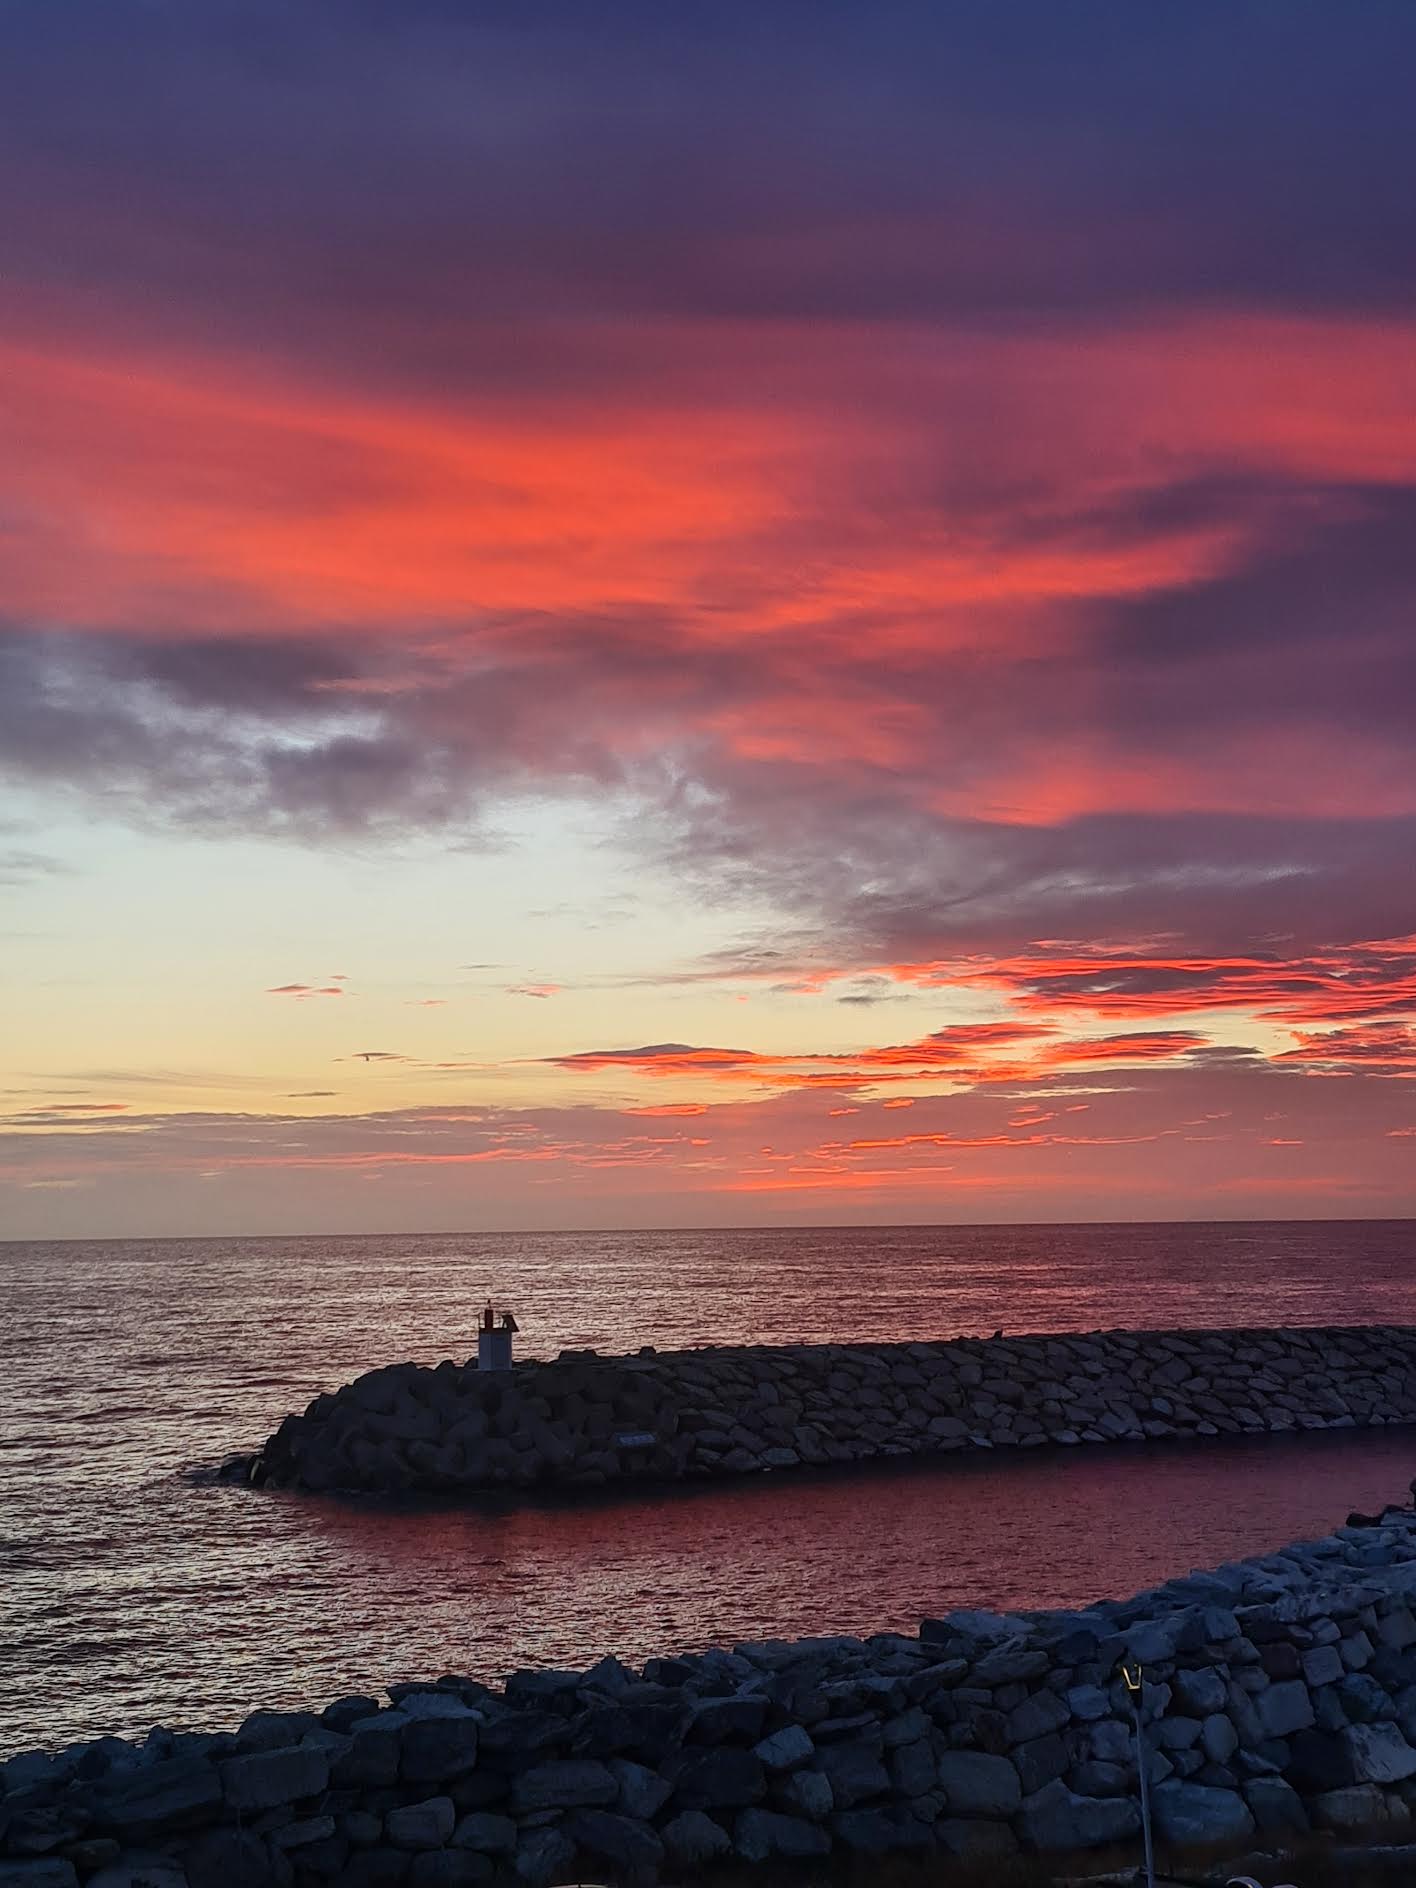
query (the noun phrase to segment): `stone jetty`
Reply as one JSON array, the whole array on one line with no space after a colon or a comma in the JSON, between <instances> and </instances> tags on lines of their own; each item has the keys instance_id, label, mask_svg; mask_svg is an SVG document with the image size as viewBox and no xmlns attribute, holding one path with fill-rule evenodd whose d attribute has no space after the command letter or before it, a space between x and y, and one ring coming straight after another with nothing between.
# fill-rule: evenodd
<instances>
[{"instance_id":1,"label":"stone jetty","mask_svg":"<svg viewBox=\"0 0 1416 1888\"><path fill-rule=\"evenodd\" d=\"M1416 1422L1416 1329L1405 1327L1315 1327L1010 1336L910 1343L713 1348L609 1357L578 1351L496 1372L450 1361L429 1367L406 1363L374 1370L287 1419L255 1458L237 1458L232 1471L241 1479L318 1491L452 1494L690 1479L978 1449L1136 1442Z\"/></svg>"},{"instance_id":2,"label":"stone jetty","mask_svg":"<svg viewBox=\"0 0 1416 1888\"><path fill-rule=\"evenodd\" d=\"M56 1751L28 1751L0 1764L0 1888L445 1888L484 1883L535 1888L566 1881L683 1882L718 1864L764 1864L763 1882L780 1879L781 1864L903 1852L931 1856L942 1888L955 1860L976 1865L1036 1853L1075 1870L1091 1850L1134 1850L1140 1825L1137 1742L1122 1662L1141 1667L1144 1756L1161 1859L1199 1850L1273 1851L1300 1839L1403 1841L1416 1827L1416 1513L1393 1509L1379 1521L1072 1613L956 1613L924 1621L918 1634L757 1642L628 1667L608 1656L587 1671L524 1670L496 1688L456 1675L340 1700L317 1712L257 1712L232 1734L153 1731L141 1744L110 1737Z\"/></svg>"}]
</instances>

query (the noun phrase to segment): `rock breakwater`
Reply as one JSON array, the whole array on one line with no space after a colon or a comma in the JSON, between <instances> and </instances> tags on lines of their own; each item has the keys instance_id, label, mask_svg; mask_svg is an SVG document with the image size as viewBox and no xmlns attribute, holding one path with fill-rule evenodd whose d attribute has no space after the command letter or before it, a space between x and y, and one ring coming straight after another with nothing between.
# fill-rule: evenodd
<instances>
[{"instance_id":1,"label":"rock breakwater","mask_svg":"<svg viewBox=\"0 0 1416 1888\"><path fill-rule=\"evenodd\" d=\"M715 1348L603 1358L583 1352L486 1374L471 1364L395 1365L373 1371L288 1418L255 1458L237 1464L243 1478L318 1491L454 1493L546 1487L588 1488L644 1480L676 1480L964 1450L1203 1437L1416 1422L1416 1330L1405 1327L1319 1327L1102 1333L957 1339L934 1343Z\"/></svg>"},{"instance_id":2,"label":"rock breakwater","mask_svg":"<svg viewBox=\"0 0 1416 1888\"><path fill-rule=\"evenodd\" d=\"M1161 1850L1282 1843L1311 1831L1403 1835L1416 1815L1416 1513L1391 1511L1379 1523L1167 1583L1130 1600L1067 1613L955 1613L923 1623L919 1634L761 1642L626 1666L610 1656L587 1671L521 1671L497 1689L457 1674L336 1702L320 1712L257 1712L232 1734L155 1731L140 1745L109 1737L59 1751L25 1752L0 1765L0 1888L320 1888L460 1888L460 1884L683 1880L708 1864L916 1852L975 1861L1032 1852L1065 1856L1135 1840L1139 1827L1137 1755L1122 1660L1142 1663L1146 1759Z\"/></svg>"}]
</instances>

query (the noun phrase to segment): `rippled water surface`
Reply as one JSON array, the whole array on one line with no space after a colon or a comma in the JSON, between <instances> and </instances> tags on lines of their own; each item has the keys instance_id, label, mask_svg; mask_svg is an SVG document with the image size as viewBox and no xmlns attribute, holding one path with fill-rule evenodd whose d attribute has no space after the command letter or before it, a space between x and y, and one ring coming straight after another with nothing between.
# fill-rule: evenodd
<instances>
[{"instance_id":1,"label":"rippled water surface","mask_svg":"<svg viewBox=\"0 0 1416 1888\"><path fill-rule=\"evenodd\" d=\"M505 1509L389 1508L198 1485L189 1471L261 1440L287 1411L379 1362L468 1355L478 1307L492 1288L518 1311L527 1354L717 1342L928 1338L968 1332L1251 1323L1416 1322L1416 1223L933 1229L0 1245L0 1749L152 1724L227 1726L255 1705L321 1704L340 1692L453 1670L496 1677L519 1664L575 1662L774 1634L907 1627L949 1604L1076 1604L1334 1525L1351 1505L1398 1497L1416 1469L1416 1432L1378 1431L1168 1448L1050 1451L702 1488L643 1499Z\"/></svg>"}]
</instances>

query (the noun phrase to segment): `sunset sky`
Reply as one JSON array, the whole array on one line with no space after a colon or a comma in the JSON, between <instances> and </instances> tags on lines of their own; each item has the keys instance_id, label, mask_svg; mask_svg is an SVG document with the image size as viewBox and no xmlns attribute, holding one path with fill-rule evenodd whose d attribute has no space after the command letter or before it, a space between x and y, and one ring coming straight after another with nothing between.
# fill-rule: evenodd
<instances>
[{"instance_id":1,"label":"sunset sky","mask_svg":"<svg viewBox=\"0 0 1416 1888\"><path fill-rule=\"evenodd\" d=\"M0 1236L823 1222L1389 1216L1416 1213L1416 13L1409 0L1030 4L475 5L440 0L11 0L0 39Z\"/></svg>"}]
</instances>

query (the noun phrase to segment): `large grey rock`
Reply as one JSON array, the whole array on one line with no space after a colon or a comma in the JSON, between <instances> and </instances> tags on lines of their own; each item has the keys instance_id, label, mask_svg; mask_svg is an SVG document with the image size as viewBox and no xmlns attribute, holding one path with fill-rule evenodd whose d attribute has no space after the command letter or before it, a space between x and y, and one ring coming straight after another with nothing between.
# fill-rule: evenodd
<instances>
[{"instance_id":1,"label":"large grey rock","mask_svg":"<svg viewBox=\"0 0 1416 1888\"><path fill-rule=\"evenodd\" d=\"M761 1735L769 1703L764 1696L739 1696L706 1698L697 1702L690 1711L687 1727L689 1741L714 1744L733 1739L754 1741Z\"/></svg>"},{"instance_id":2,"label":"large grey rock","mask_svg":"<svg viewBox=\"0 0 1416 1888\"><path fill-rule=\"evenodd\" d=\"M1228 1762L1238 1746L1238 1735L1230 1718L1222 1713L1216 1713L1204 1719L1201 1729L1200 1742L1206 1756L1211 1762L1223 1764Z\"/></svg>"},{"instance_id":3,"label":"large grey rock","mask_svg":"<svg viewBox=\"0 0 1416 1888\"><path fill-rule=\"evenodd\" d=\"M438 1795L419 1802L390 1809L385 1815L385 1835L393 1848L409 1851L436 1849L447 1845L454 1833L457 1817L455 1806L450 1797Z\"/></svg>"},{"instance_id":4,"label":"large grey rock","mask_svg":"<svg viewBox=\"0 0 1416 1888\"><path fill-rule=\"evenodd\" d=\"M575 1851L573 1843L557 1828L536 1828L525 1833L519 1841L514 1863L516 1874L534 1888L540 1888L564 1873L574 1859Z\"/></svg>"},{"instance_id":5,"label":"large grey rock","mask_svg":"<svg viewBox=\"0 0 1416 1888\"><path fill-rule=\"evenodd\" d=\"M829 1779L836 1808L845 1809L890 1791L891 1779L877 1751L870 1744L847 1743L824 1746L817 1754L813 1766Z\"/></svg>"},{"instance_id":6,"label":"large grey rock","mask_svg":"<svg viewBox=\"0 0 1416 1888\"><path fill-rule=\"evenodd\" d=\"M1265 1735L1274 1738L1283 1738L1313 1726L1315 1721L1311 1696L1301 1678L1273 1683L1253 1700L1253 1707Z\"/></svg>"},{"instance_id":7,"label":"large grey rock","mask_svg":"<svg viewBox=\"0 0 1416 1888\"><path fill-rule=\"evenodd\" d=\"M401 1750L401 1730L396 1723L381 1724L374 1720L367 1728L357 1728L351 1732L347 1746L334 1756L330 1769L330 1784L339 1789L383 1788L391 1786L398 1779Z\"/></svg>"},{"instance_id":8,"label":"large grey rock","mask_svg":"<svg viewBox=\"0 0 1416 1888\"><path fill-rule=\"evenodd\" d=\"M766 1792L766 1774L761 1762L752 1752L719 1745L695 1754L686 1753L676 1766L673 1777L674 1801L679 1808L715 1809L748 1807L760 1801Z\"/></svg>"},{"instance_id":9,"label":"large grey rock","mask_svg":"<svg viewBox=\"0 0 1416 1888\"><path fill-rule=\"evenodd\" d=\"M511 1854L515 1848L517 1836L517 1825L510 1818L487 1811L474 1811L460 1817L451 1838L451 1846L473 1849L491 1855Z\"/></svg>"},{"instance_id":10,"label":"large grey rock","mask_svg":"<svg viewBox=\"0 0 1416 1888\"><path fill-rule=\"evenodd\" d=\"M622 1758L611 1758L608 1766L617 1780L619 1791L616 1807L624 1815L643 1821L651 1821L667 1801L671 1793L671 1785L656 1771L644 1765Z\"/></svg>"},{"instance_id":11,"label":"large grey rock","mask_svg":"<svg viewBox=\"0 0 1416 1888\"><path fill-rule=\"evenodd\" d=\"M287 1748L299 1744L307 1733L322 1728L322 1717L311 1712L258 1710L247 1717L236 1734L235 1747L238 1754L255 1751Z\"/></svg>"},{"instance_id":12,"label":"large grey rock","mask_svg":"<svg viewBox=\"0 0 1416 1888\"><path fill-rule=\"evenodd\" d=\"M1122 1798L1085 1798L1074 1793L1058 1778L1023 1801L1019 1821L1019 1831L1030 1846L1047 1853L1094 1847L1129 1840L1140 1828L1139 1808L1133 1800Z\"/></svg>"},{"instance_id":13,"label":"large grey rock","mask_svg":"<svg viewBox=\"0 0 1416 1888\"><path fill-rule=\"evenodd\" d=\"M106 1778L95 1790L92 1801L94 1825L98 1829L124 1835L179 1828L209 1820L222 1803L222 1783L215 1768L203 1758L179 1756L138 1769L124 1771Z\"/></svg>"},{"instance_id":14,"label":"large grey rock","mask_svg":"<svg viewBox=\"0 0 1416 1888\"><path fill-rule=\"evenodd\" d=\"M1390 1811L1382 1790L1374 1784L1361 1784L1321 1793L1308 1805L1316 1828L1338 1831L1354 1831L1378 1826L1389 1820Z\"/></svg>"},{"instance_id":15,"label":"large grey rock","mask_svg":"<svg viewBox=\"0 0 1416 1888\"><path fill-rule=\"evenodd\" d=\"M1335 1645L1327 1644L1314 1646L1302 1652L1300 1661L1305 1682L1311 1687L1315 1688L1335 1683L1343 1678L1346 1669Z\"/></svg>"},{"instance_id":16,"label":"large grey rock","mask_svg":"<svg viewBox=\"0 0 1416 1888\"><path fill-rule=\"evenodd\" d=\"M1133 1727L1118 1719L1106 1719L1091 1724L1086 1734L1086 1743L1092 1757L1097 1760L1114 1764L1133 1764L1135 1757L1135 1735Z\"/></svg>"},{"instance_id":17,"label":"large grey rock","mask_svg":"<svg viewBox=\"0 0 1416 1888\"><path fill-rule=\"evenodd\" d=\"M244 1888L276 1888L288 1865L277 1865L260 1836L249 1831L232 1828L218 1828L201 1835L184 1851L183 1858L190 1888L230 1888L237 1882Z\"/></svg>"},{"instance_id":18,"label":"large grey rock","mask_svg":"<svg viewBox=\"0 0 1416 1888\"><path fill-rule=\"evenodd\" d=\"M675 1862L683 1866L694 1867L727 1853L732 1845L727 1832L716 1822L700 1810L686 1810L665 1824L661 1832L666 1849Z\"/></svg>"},{"instance_id":19,"label":"large grey rock","mask_svg":"<svg viewBox=\"0 0 1416 1888\"><path fill-rule=\"evenodd\" d=\"M1054 1692L1042 1690L1032 1694L1009 1712L1006 1721L1006 1735L1010 1745L1025 1743L1065 1727L1070 1719L1070 1707Z\"/></svg>"},{"instance_id":20,"label":"large grey rock","mask_svg":"<svg viewBox=\"0 0 1416 1888\"><path fill-rule=\"evenodd\" d=\"M70 1775L70 1768L53 1752L37 1748L20 1752L0 1763L0 1783L3 1787L3 1793L16 1793L37 1785L59 1785Z\"/></svg>"},{"instance_id":21,"label":"large grey rock","mask_svg":"<svg viewBox=\"0 0 1416 1888\"><path fill-rule=\"evenodd\" d=\"M1024 1795L1033 1793L1055 1778L1063 1775L1070 1768L1072 1753L1068 1741L1059 1733L1054 1732L1017 1747L1011 1752L1011 1760L1018 1773Z\"/></svg>"},{"instance_id":22,"label":"large grey rock","mask_svg":"<svg viewBox=\"0 0 1416 1888\"><path fill-rule=\"evenodd\" d=\"M400 1772L403 1778L412 1783L444 1782L464 1774L475 1766L478 1746L479 1723L470 1716L439 1717L422 1715L404 1729L401 1741Z\"/></svg>"},{"instance_id":23,"label":"large grey rock","mask_svg":"<svg viewBox=\"0 0 1416 1888\"><path fill-rule=\"evenodd\" d=\"M1416 1774L1416 1752L1395 1725L1388 1723L1364 1723L1351 1726L1340 1734L1351 1759L1353 1777L1358 1784L1367 1783L1387 1784L1401 1781Z\"/></svg>"},{"instance_id":24,"label":"large grey rock","mask_svg":"<svg viewBox=\"0 0 1416 1888\"><path fill-rule=\"evenodd\" d=\"M613 1873L639 1873L656 1870L664 1856L664 1843L647 1822L601 1809L588 1808L571 1811L562 1825L564 1834L580 1848L610 1866Z\"/></svg>"},{"instance_id":25,"label":"large grey rock","mask_svg":"<svg viewBox=\"0 0 1416 1888\"><path fill-rule=\"evenodd\" d=\"M230 1758L219 1766L222 1790L228 1807L246 1813L257 1812L319 1795L330 1785L330 1765L328 1752L322 1748L303 1745L259 1751Z\"/></svg>"},{"instance_id":26,"label":"large grey rock","mask_svg":"<svg viewBox=\"0 0 1416 1888\"><path fill-rule=\"evenodd\" d=\"M0 1861L0 1888L78 1888L79 1878L73 1863L62 1858L44 1857L21 1860Z\"/></svg>"},{"instance_id":27,"label":"large grey rock","mask_svg":"<svg viewBox=\"0 0 1416 1888\"><path fill-rule=\"evenodd\" d=\"M1096 1684L1083 1684L1069 1689L1066 1694L1066 1700L1071 1716L1081 1722L1089 1722L1107 1717L1112 1709L1107 1692ZM1224 1690L1221 1686L1221 1699Z\"/></svg>"},{"instance_id":28,"label":"large grey rock","mask_svg":"<svg viewBox=\"0 0 1416 1888\"><path fill-rule=\"evenodd\" d=\"M948 1751L939 1756L938 1784L945 1794L947 1808L952 1815L1005 1818L1018 1809L1022 1799L1020 1782L1015 1767L1004 1757L973 1751Z\"/></svg>"},{"instance_id":29,"label":"large grey rock","mask_svg":"<svg viewBox=\"0 0 1416 1888\"><path fill-rule=\"evenodd\" d=\"M801 1725L791 1724L762 1739L754 1748L757 1756L769 1771L779 1772L794 1769L809 1761L815 1749L812 1739Z\"/></svg>"},{"instance_id":30,"label":"large grey rock","mask_svg":"<svg viewBox=\"0 0 1416 1888\"><path fill-rule=\"evenodd\" d=\"M836 1843L849 1850L871 1854L885 1854L900 1850L919 1850L930 1844L929 1826L904 1805L887 1804L838 1812L829 1821Z\"/></svg>"},{"instance_id":31,"label":"large grey rock","mask_svg":"<svg viewBox=\"0 0 1416 1888\"><path fill-rule=\"evenodd\" d=\"M1073 1765L1067 1777L1070 1787L1079 1795L1097 1797L1128 1795L1134 1787L1134 1768L1093 1759L1079 1762Z\"/></svg>"},{"instance_id":32,"label":"large grey rock","mask_svg":"<svg viewBox=\"0 0 1416 1888\"><path fill-rule=\"evenodd\" d=\"M511 1796L512 1809L520 1813L546 1809L580 1807L605 1807L615 1803L619 1793L619 1784L606 1763L590 1759L564 1759L536 1765L513 1778Z\"/></svg>"},{"instance_id":33,"label":"large grey rock","mask_svg":"<svg viewBox=\"0 0 1416 1888\"><path fill-rule=\"evenodd\" d=\"M1309 1820L1301 1798L1291 1785L1279 1777L1255 1777L1243 1785L1243 1793L1253 1815L1258 1833L1264 1835L1294 1832L1308 1832Z\"/></svg>"},{"instance_id":34,"label":"large grey rock","mask_svg":"<svg viewBox=\"0 0 1416 1888\"><path fill-rule=\"evenodd\" d=\"M1172 1683L1175 1700L1181 1710L1192 1717L1203 1718L1223 1710L1227 1699L1228 1685L1222 1675L1211 1666L1192 1669L1180 1669L1175 1672Z\"/></svg>"},{"instance_id":35,"label":"large grey rock","mask_svg":"<svg viewBox=\"0 0 1416 1888\"><path fill-rule=\"evenodd\" d=\"M734 1845L738 1853L748 1862L761 1862L774 1855L786 1858L803 1858L828 1854L831 1841L823 1829L804 1819L754 1807L740 1811L735 1823Z\"/></svg>"},{"instance_id":36,"label":"large grey rock","mask_svg":"<svg viewBox=\"0 0 1416 1888\"><path fill-rule=\"evenodd\" d=\"M319 1815L284 1823L270 1833L271 1846L287 1852L326 1841L337 1833L335 1819L332 1815Z\"/></svg>"},{"instance_id":37,"label":"large grey rock","mask_svg":"<svg viewBox=\"0 0 1416 1888\"><path fill-rule=\"evenodd\" d=\"M1231 1841L1252 1833L1255 1825L1249 1806L1236 1791L1173 1778L1160 1783L1151 1794L1156 1830L1163 1841L1181 1847Z\"/></svg>"},{"instance_id":38,"label":"large grey rock","mask_svg":"<svg viewBox=\"0 0 1416 1888\"><path fill-rule=\"evenodd\" d=\"M931 1742L922 1737L916 1742L898 1747L889 1753L888 1766L890 1782L896 1794L907 1799L922 1796L934 1789L938 1779L937 1765Z\"/></svg>"},{"instance_id":39,"label":"large grey rock","mask_svg":"<svg viewBox=\"0 0 1416 1888\"><path fill-rule=\"evenodd\" d=\"M788 1812L819 1820L827 1815L834 1806L834 1797L829 1779L817 1770L802 1769L790 1773L779 1781L774 1789L777 1805Z\"/></svg>"}]
</instances>

